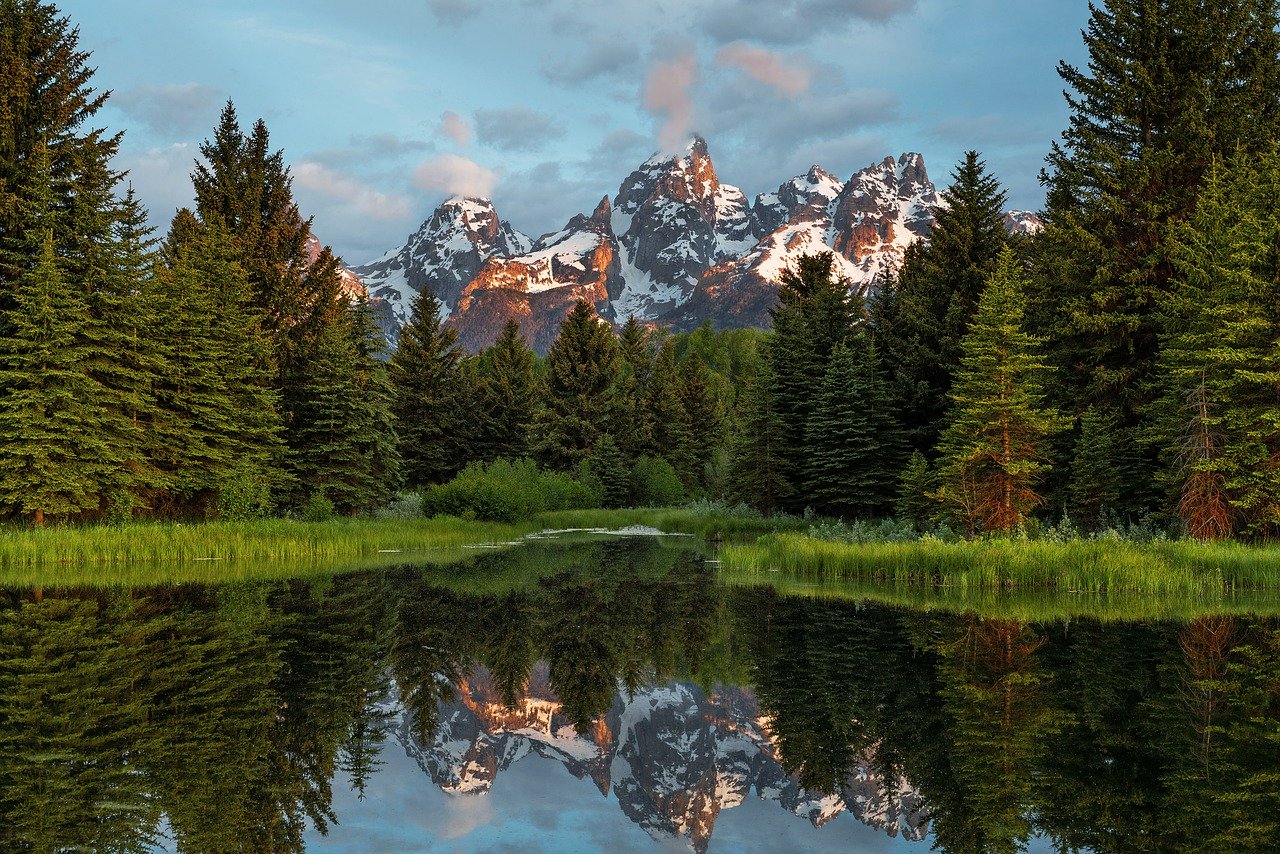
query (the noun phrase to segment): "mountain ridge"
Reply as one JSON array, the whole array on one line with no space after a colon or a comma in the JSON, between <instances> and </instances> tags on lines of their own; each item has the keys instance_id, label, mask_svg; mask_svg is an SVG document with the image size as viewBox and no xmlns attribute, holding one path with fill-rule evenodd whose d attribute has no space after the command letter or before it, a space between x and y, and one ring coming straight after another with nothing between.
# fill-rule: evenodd
<instances>
[{"instance_id":1,"label":"mountain ridge","mask_svg":"<svg viewBox=\"0 0 1280 854\"><path fill-rule=\"evenodd\" d=\"M433 290L465 350L476 352L492 343L507 319L516 319L531 347L545 354L566 314L582 298L593 304L602 318L618 326L632 316L646 323L686 331L708 321L716 328L768 327L781 272L808 252L833 251L837 274L847 279L851 288L865 293L874 288L878 277L899 265L907 246L930 235L935 207L946 202L929 179L922 154L908 152L870 164L843 182L817 164L749 202L741 189L720 180L704 138L694 137L681 154L652 156L624 178L612 199L606 194L591 214L575 214L562 228L532 240L501 219L491 199L455 196L441 204L405 243L370 262L352 268L373 298L385 300L384 328L393 343L408 315L411 298L426 288ZM1010 232L1030 233L1042 226L1034 213L1014 210L1005 215Z\"/></svg>"}]
</instances>

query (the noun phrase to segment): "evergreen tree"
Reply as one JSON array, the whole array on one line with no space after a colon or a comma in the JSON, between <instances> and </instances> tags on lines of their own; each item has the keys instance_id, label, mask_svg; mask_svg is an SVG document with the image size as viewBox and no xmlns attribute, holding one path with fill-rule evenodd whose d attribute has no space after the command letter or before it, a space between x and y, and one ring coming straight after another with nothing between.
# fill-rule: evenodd
<instances>
[{"instance_id":1,"label":"evergreen tree","mask_svg":"<svg viewBox=\"0 0 1280 854\"><path fill-rule=\"evenodd\" d=\"M109 243L114 207L113 191L120 177L109 166L119 147L120 135L86 127L107 100L109 92L97 92L91 85L94 69L88 65L89 54L79 49L79 34L52 4L30 0L0 0L0 313L11 308L10 295L18 278L30 270L41 251L42 231L32 232L24 201L32 194L52 194L53 203L41 228L48 230L65 275L71 283L88 281L87 271L96 245ZM47 176L38 175L40 159L46 164ZM36 156L37 149L43 149L46 155Z\"/></svg>"},{"instance_id":2,"label":"evergreen tree","mask_svg":"<svg viewBox=\"0 0 1280 854\"><path fill-rule=\"evenodd\" d=\"M1090 407L1080 419L1080 427L1071 464L1071 475L1067 490L1070 516L1086 529L1093 530L1106 526L1106 513L1115 511L1119 505L1120 493L1119 457L1113 436L1114 420L1107 411Z\"/></svg>"},{"instance_id":3,"label":"evergreen tree","mask_svg":"<svg viewBox=\"0 0 1280 854\"><path fill-rule=\"evenodd\" d=\"M601 506L608 508L620 508L628 505L631 491L631 472L626 459L616 443L609 434L603 434L598 437L590 457L586 460L586 479L599 491Z\"/></svg>"},{"instance_id":4,"label":"evergreen tree","mask_svg":"<svg viewBox=\"0 0 1280 854\"><path fill-rule=\"evenodd\" d=\"M648 450L654 455L666 459L678 473L687 488L693 488L700 480L700 466L693 447L694 439L685 405L685 398L680 369L676 361L676 348L673 340L667 339L662 344L655 357L651 374L645 392L644 408L652 424L652 445Z\"/></svg>"},{"instance_id":5,"label":"evergreen tree","mask_svg":"<svg viewBox=\"0 0 1280 854\"><path fill-rule=\"evenodd\" d=\"M730 488L734 498L769 514L781 509L794 492L791 482L785 473L787 463L783 455L783 444L786 440L782 420L777 410L773 394L776 384L766 361L753 381L747 385L740 400L738 427L732 441Z\"/></svg>"},{"instance_id":6,"label":"evergreen tree","mask_svg":"<svg viewBox=\"0 0 1280 854\"><path fill-rule=\"evenodd\" d=\"M928 529L936 510L937 503L931 496L936 490L933 473L930 469L927 460L921 452L914 451L899 478L897 498L894 505L895 513L899 519L911 521L918 533Z\"/></svg>"},{"instance_id":7,"label":"evergreen tree","mask_svg":"<svg viewBox=\"0 0 1280 854\"><path fill-rule=\"evenodd\" d=\"M399 344L391 359L389 374L394 394L393 408L405 481L409 486L418 487L444 482L462 468L457 445L458 431L461 423L459 369L461 354L455 329L441 325L440 304L431 291L424 291L413 300L409 321L401 330Z\"/></svg>"},{"instance_id":8,"label":"evergreen tree","mask_svg":"<svg viewBox=\"0 0 1280 854\"><path fill-rule=\"evenodd\" d=\"M560 470L570 470L588 455L614 415L620 364L618 345L609 327L598 319L590 303L580 300L561 325L558 336L548 353L543 402L534 419L535 455L544 464Z\"/></svg>"},{"instance_id":9,"label":"evergreen tree","mask_svg":"<svg viewBox=\"0 0 1280 854\"><path fill-rule=\"evenodd\" d=\"M943 194L947 203L934 209L935 223L929 241L915 244L907 252L892 295L878 298L877 343L885 349L897 406L914 448L931 454L942 429L954 372L959 362L961 341L967 332L984 285L1008 240L1002 217L1007 197L976 151L969 151L953 173L953 181Z\"/></svg>"},{"instance_id":10,"label":"evergreen tree","mask_svg":"<svg viewBox=\"0 0 1280 854\"><path fill-rule=\"evenodd\" d=\"M971 536L977 531L1007 531L1021 524L1030 510L1042 502L1034 487L1047 466L1043 459L1044 441L1055 425L1055 416L1043 403L1044 375L1048 372L1038 351L1041 340L1027 333L1022 326L1026 302L1025 277L1012 250L1005 249L980 298L976 316L962 344L962 355L952 392L953 408L941 441L941 499L963 520Z\"/></svg>"},{"instance_id":11,"label":"evergreen tree","mask_svg":"<svg viewBox=\"0 0 1280 854\"><path fill-rule=\"evenodd\" d=\"M616 416L613 431L624 453L631 458L655 453L654 436L655 417L649 406L649 391L655 360L655 335L631 315L619 333L621 365L617 394Z\"/></svg>"},{"instance_id":12,"label":"evergreen tree","mask_svg":"<svg viewBox=\"0 0 1280 854\"><path fill-rule=\"evenodd\" d=\"M0 339L0 410L0 501L42 525L48 517L66 519L99 508L107 475L119 464L104 436L103 388L83 370L88 354L84 335L86 308L64 277L55 256L51 231L45 231L43 252L32 269L14 282L13 305L7 315L10 333Z\"/></svg>"},{"instance_id":13,"label":"evergreen tree","mask_svg":"<svg viewBox=\"0 0 1280 854\"><path fill-rule=\"evenodd\" d=\"M294 505L301 505L309 495L324 494L340 512L353 515L362 510L369 511L385 503L395 487L396 469L391 424L389 390L372 350L361 346L372 330L360 328L362 313L352 308L340 323L330 324L320 335L302 373L290 436L289 468L297 482Z\"/></svg>"},{"instance_id":14,"label":"evergreen tree","mask_svg":"<svg viewBox=\"0 0 1280 854\"><path fill-rule=\"evenodd\" d=\"M529 430L532 422L537 393L534 371L534 354L525 343L514 320L509 320L494 345L485 352L477 387L475 416L480 422L473 451L474 458L487 461L502 457L519 458L527 455L529 446Z\"/></svg>"},{"instance_id":15,"label":"evergreen tree","mask_svg":"<svg viewBox=\"0 0 1280 854\"><path fill-rule=\"evenodd\" d=\"M1169 244L1173 228L1192 212L1205 171L1215 157L1265 152L1280 131L1280 39L1277 4L1271 0L1159 3L1148 0L1108 0L1092 7L1084 39L1089 57L1087 67L1058 64L1070 113L1069 124L1047 158L1047 228L1038 243L1038 288L1033 326L1054 331L1049 357L1063 372L1060 402L1116 406L1121 433L1135 430L1155 390L1149 380L1160 346L1162 327L1158 306L1173 276ZM1122 484L1122 495L1145 497L1150 479L1150 460Z\"/></svg>"},{"instance_id":16,"label":"evergreen tree","mask_svg":"<svg viewBox=\"0 0 1280 854\"><path fill-rule=\"evenodd\" d=\"M1242 155L1210 174L1193 218L1179 230L1172 256L1177 275L1171 294L1162 301L1164 334L1158 372L1163 394L1150 411L1158 446L1162 449L1182 520L1199 536L1226 535L1239 522L1251 533L1269 535L1280 530L1280 476L1272 462L1280 452L1280 360L1275 348L1280 336L1280 307L1276 299L1276 277L1280 267L1280 219L1275 210L1280 195L1280 154L1272 153L1256 161Z\"/></svg>"},{"instance_id":17,"label":"evergreen tree","mask_svg":"<svg viewBox=\"0 0 1280 854\"><path fill-rule=\"evenodd\" d=\"M707 487L707 470L713 459L716 449L722 444L721 433L721 421L716 401L712 392L707 371L701 356L691 352L681 364L680 374L683 430L686 437L686 445L679 456L689 464L692 478L686 485L690 490L698 490Z\"/></svg>"},{"instance_id":18,"label":"evergreen tree","mask_svg":"<svg viewBox=\"0 0 1280 854\"><path fill-rule=\"evenodd\" d=\"M839 344L833 352L821 384L818 388L806 430L805 450L807 455L803 478L805 499L814 509L826 514L846 517L865 516L884 509L893 496L896 478L902 463L902 438L891 412L888 397L878 373L878 361L873 344L856 349Z\"/></svg>"},{"instance_id":19,"label":"evergreen tree","mask_svg":"<svg viewBox=\"0 0 1280 854\"><path fill-rule=\"evenodd\" d=\"M283 487L279 473L284 454L277 394L264 367L269 361L269 348L250 303L250 288L227 237L214 228L189 230L195 219L189 211L179 211L164 250L167 265L157 274L156 299L158 340L168 343L163 353L166 369L154 389L158 410L151 428L153 461L173 483L177 511L186 506L212 513L222 489L247 490L257 496L253 502L262 506L269 491Z\"/></svg>"},{"instance_id":20,"label":"evergreen tree","mask_svg":"<svg viewBox=\"0 0 1280 854\"><path fill-rule=\"evenodd\" d=\"M855 325L864 319L865 307L860 297L850 294L847 282L833 276L834 255L828 252L800 257L797 269L784 271L780 281L779 303L771 312L773 335L766 342L765 353L773 383L768 395L769 404L776 415L780 441L771 449L770 458L780 464L770 476L785 480L791 485L774 494L777 498L794 501L798 509L806 501L802 490L797 489L803 474L805 456L804 431L812 410L815 391L836 345L849 342L855 334Z\"/></svg>"},{"instance_id":21,"label":"evergreen tree","mask_svg":"<svg viewBox=\"0 0 1280 854\"><path fill-rule=\"evenodd\" d=\"M200 148L204 162L198 162L192 175L199 218L202 224L215 224L230 236L239 252L239 260L252 287L253 303L263 317L263 325L275 347L276 362L282 376L287 376L294 360L308 351L309 342L320 335L335 315L341 287L337 260L325 249L314 263L310 263L307 244L311 235L310 220L303 218L292 197L292 180L281 150L271 151L268 129L259 119L247 135L242 131L233 103L227 102L212 140L206 140Z\"/></svg>"}]
</instances>

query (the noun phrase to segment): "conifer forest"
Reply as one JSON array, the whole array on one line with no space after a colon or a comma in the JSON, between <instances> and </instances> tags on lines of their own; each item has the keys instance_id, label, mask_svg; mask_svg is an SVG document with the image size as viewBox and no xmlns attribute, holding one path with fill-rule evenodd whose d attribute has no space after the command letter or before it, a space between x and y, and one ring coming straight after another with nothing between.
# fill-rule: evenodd
<instances>
[{"instance_id":1,"label":"conifer forest","mask_svg":"<svg viewBox=\"0 0 1280 854\"><path fill-rule=\"evenodd\" d=\"M515 320L481 353L465 353L431 292L420 295L392 351L359 294L345 288L332 251L311 252L311 221L294 199L287 153L274 147L267 125L226 104L189 174L195 206L178 210L164 234L148 230L146 208L114 161L122 138L95 123L111 82L98 80L75 24L48 2L0 0L0 510L8 520L29 524L370 514L408 491L422 494L427 511L505 519L519 511L508 486L537 484L543 508L676 505L697 498L774 513L862 520L888 517L967 538L1057 524L1083 532L1144 526L1201 539L1272 539L1280 530L1280 58L1277 3L1240 0L1211 4L1113 0L1093 6L1084 35L1088 65L1059 65L1071 121L1049 148L1040 179L1047 193L1042 232L1010 235L1001 222L1007 194L975 150L954 166L931 234L865 291L848 287L826 254L808 255L781 276L769 330L703 328L679 334L634 319L615 329L582 301L567 315L546 357L534 355Z\"/></svg>"}]
</instances>

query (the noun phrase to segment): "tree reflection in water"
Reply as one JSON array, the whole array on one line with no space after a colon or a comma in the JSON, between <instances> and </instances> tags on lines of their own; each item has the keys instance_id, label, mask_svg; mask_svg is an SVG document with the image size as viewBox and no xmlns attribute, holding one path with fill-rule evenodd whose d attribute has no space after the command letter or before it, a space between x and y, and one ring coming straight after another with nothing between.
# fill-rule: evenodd
<instances>
[{"instance_id":1,"label":"tree reflection in water","mask_svg":"<svg viewBox=\"0 0 1280 854\"><path fill-rule=\"evenodd\" d=\"M435 571L410 567L314 580L114 591L7 591L0 598L0 849L148 851L163 831L180 851L303 851L306 831L332 825L334 780L365 793L389 750L408 750L441 786L488 786L521 749L552 757L618 799L626 816L656 836L676 836L705 849L719 814L754 792L819 825L843 810L890 833L925 834L944 852L1016 851L1037 835L1064 850L1261 850L1280 837L1280 626L1273 619L1209 616L1182 623L1027 622L779 594L770 588L722 587L695 551L676 543L636 539L531 546Z\"/></svg>"}]
</instances>

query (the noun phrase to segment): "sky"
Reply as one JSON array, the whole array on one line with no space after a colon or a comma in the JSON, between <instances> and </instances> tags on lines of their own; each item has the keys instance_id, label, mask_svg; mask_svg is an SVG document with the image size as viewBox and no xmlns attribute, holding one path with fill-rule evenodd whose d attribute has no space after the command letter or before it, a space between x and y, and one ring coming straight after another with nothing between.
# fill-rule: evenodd
<instances>
[{"instance_id":1,"label":"sky","mask_svg":"<svg viewBox=\"0 0 1280 854\"><path fill-rule=\"evenodd\" d=\"M558 229L575 213L588 212L652 153L680 151L693 133L704 135L720 179L755 197L818 164L842 179L885 157L919 151L940 188L966 150L977 149L1007 190L1011 207L1037 210L1044 202L1038 176L1045 155L1068 121L1057 63L1083 64L1084 0L388 0L53 0L80 30L81 47L91 52L95 87L113 92L94 123L125 132L119 162L160 228L177 208L191 203L190 171L229 98L246 128L261 117L292 170L295 197L318 237L354 265L368 262L399 245L451 194L492 197L500 216L533 237Z\"/></svg>"}]
</instances>

